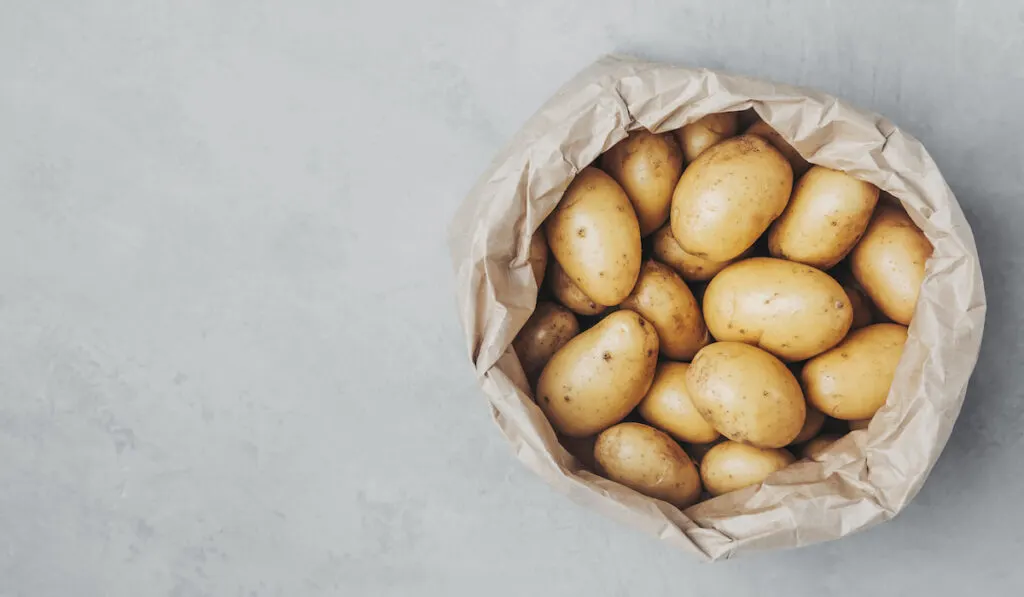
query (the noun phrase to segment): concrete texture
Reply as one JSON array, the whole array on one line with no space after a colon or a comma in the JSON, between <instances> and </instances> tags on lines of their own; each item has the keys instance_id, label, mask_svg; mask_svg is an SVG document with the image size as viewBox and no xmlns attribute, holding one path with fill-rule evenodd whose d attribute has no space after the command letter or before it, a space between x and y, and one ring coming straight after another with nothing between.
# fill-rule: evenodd
<instances>
[{"instance_id":1,"label":"concrete texture","mask_svg":"<svg viewBox=\"0 0 1024 597\"><path fill-rule=\"evenodd\" d=\"M1024 494L1021 318L1024 205L1024 2L512 1L331 2L3 1L0 11L0 596L49 596L582 595L1007 595L1024 590ZM714 67L820 88L886 115L926 143L959 197L977 235L988 284L989 324L979 366L950 444L916 503L894 521L836 543L706 565L569 502L521 468L500 439L465 358L443 233L453 210L497 149L562 81L598 56L611 50Z\"/></svg>"}]
</instances>

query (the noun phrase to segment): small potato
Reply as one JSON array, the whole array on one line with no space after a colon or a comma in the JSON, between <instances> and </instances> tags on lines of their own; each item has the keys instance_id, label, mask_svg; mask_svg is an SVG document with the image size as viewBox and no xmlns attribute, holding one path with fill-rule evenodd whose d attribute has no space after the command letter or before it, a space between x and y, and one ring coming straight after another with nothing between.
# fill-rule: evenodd
<instances>
[{"instance_id":1,"label":"small potato","mask_svg":"<svg viewBox=\"0 0 1024 597\"><path fill-rule=\"evenodd\" d=\"M607 151L600 159L601 168L615 179L626 193L635 210L639 223L641 236L646 236L667 222L673 192L682 172L682 155L675 139L669 134L653 134L645 130L634 132Z\"/></svg>"},{"instance_id":2,"label":"small potato","mask_svg":"<svg viewBox=\"0 0 1024 597\"><path fill-rule=\"evenodd\" d=\"M820 460L826 450L834 443L840 439L840 436L832 434L825 434L814 438L807 442L802 448L801 453L803 458L814 460Z\"/></svg>"},{"instance_id":3,"label":"small potato","mask_svg":"<svg viewBox=\"0 0 1024 597\"><path fill-rule=\"evenodd\" d=\"M620 307L638 312L653 325L658 334L661 353L667 358L675 360L690 360L709 340L708 331L704 323L703 316L695 298L686 284L669 267L649 259L643 264L637 284L630 295L622 303Z\"/></svg>"},{"instance_id":4,"label":"small potato","mask_svg":"<svg viewBox=\"0 0 1024 597\"><path fill-rule=\"evenodd\" d=\"M639 274L642 250L639 225L636 214L625 192L609 175L594 167L587 167L580 172L568 187L558 205L545 221L544 229L551 252L565 272L584 293L598 304L607 306L619 304L631 291Z\"/></svg>"},{"instance_id":5,"label":"small potato","mask_svg":"<svg viewBox=\"0 0 1024 597\"><path fill-rule=\"evenodd\" d=\"M909 326L915 309L919 292L925 276L925 265L932 253L932 246L923 233L903 210L896 206L885 203L880 204L862 238L852 252L850 258L851 270L857 281L878 308L892 321Z\"/></svg>"},{"instance_id":6,"label":"small potato","mask_svg":"<svg viewBox=\"0 0 1024 597\"><path fill-rule=\"evenodd\" d=\"M673 195L671 213L671 228L674 238L687 253L718 262L734 259L752 246L773 221L782 213L789 199L793 181L792 170L783 156L765 140L753 135L744 135L722 141L705 151L685 170Z\"/></svg>"},{"instance_id":7,"label":"small potato","mask_svg":"<svg viewBox=\"0 0 1024 597\"><path fill-rule=\"evenodd\" d=\"M534 234L531 239L529 259L538 288L544 282L549 252L546 240L542 230L538 230Z\"/></svg>"},{"instance_id":8,"label":"small potato","mask_svg":"<svg viewBox=\"0 0 1024 597\"><path fill-rule=\"evenodd\" d=\"M850 333L846 339L834 348L811 359L804 366L801 377L809 402L824 413L835 418L846 420L869 419L885 404L907 337L907 327L895 324L873 324Z\"/></svg>"},{"instance_id":9,"label":"small potato","mask_svg":"<svg viewBox=\"0 0 1024 597\"><path fill-rule=\"evenodd\" d=\"M799 384L787 366L769 353L750 345L736 342L717 342L706 347L697 354L686 373L687 390L700 415L727 438L760 447L779 448L788 445L797 437L805 422L806 404Z\"/></svg>"},{"instance_id":10,"label":"small potato","mask_svg":"<svg viewBox=\"0 0 1024 597\"><path fill-rule=\"evenodd\" d=\"M869 301L857 287L847 284L842 286L849 299L853 313L851 330L858 329L871 324L874 318L872 311L872 307Z\"/></svg>"},{"instance_id":11,"label":"small potato","mask_svg":"<svg viewBox=\"0 0 1024 597\"><path fill-rule=\"evenodd\" d=\"M824 425L825 419L825 415L820 411L808 404L806 407L806 416L804 425L797 436L791 443L791 445L806 442L818 435Z\"/></svg>"},{"instance_id":12,"label":"small potato","mask_svg":"<svg viewBox=\"0 0 1024 597\"><path fill-rule=\"evenodd\" d=\"M824 270L833 267L849 253L865 231L879 197L879 189L870 183L859 180L843 172L813 165L797 182L785 211L772 225L768 234L769 250L772 256L802 263Z\"/></svg>"},{"instance_id":13,"label":"small potato","mask_svg":"<svg viewBox=\"0 0 1024 597\"><path fill-rule=\"evenodd\" d=\"M791 166L794 178L798 178L804 174L812 165L779 133L764 121L759 119L747 129L744 134L751 135L756 135L765 139L775 147L787 160Z\"/></svg>"},{"instance_id":14,"label":"small potato","mask_svg":"<svg viewBox=\"0 0 1024 597\"><path fill-rule=\"evenodd\" d=\"M647 496L666 501L680 508L685 508L696 502L701 492L700 476L694 464L681 447L666 434L649 426L636 423L621 423L606 430L599 435L594 450L596 460L609 478Z\"/></svg>"},{"instance_id":15,"label":"small potato","mask_svg":"<svg viewBox=\"0 0 1024 597\"><path fill-rule=\"evenodd\" d=\"M513 347L531 384L535 383L545 365L558 350L579 333L580 329L577 319L568 309L551 302L541 301L537 305L535 310L513 341Z\"/></svg>"},{"instance_id":16,"label":"small potato","mask_svg":"<svg viewBox=\"0 0 1024 597\"><path fill-rule=\"evenodd\" d=\"M686 374L689 364L664 361L659 364L651 388L637 408L641 417L652 425L668 433L680 441L697 444L705 444L715 441L720 435L699 413L690 398L686 383Z\"/></svg>"},{"instance_id":17,"label":"small potato","mask_svg":"<svg viewBox=\"0 0 1024 597\"><path fill-rule=\"evenodd\" d=\"M702 152L725 139L735 136L738 131L738 120L736 111L708 115L675 131L686 164L692 163Z\"/></svg>"},{"instance_id":18,"label":"small potato","mask_svg":"<svg viewBox=\"0 0 1024 597\"><path fill-rule=\"evenodd\" d=\"M771 474L784 468L795 461L794 456L785 449L768 449L756 447L733 441L726 441L711 448L701 461L700 472L704 486L711 495L716 496L761 483Z\"/></svg>"},{"instance_id":19,"label":"small potato","mask_svg":"<svg viewBox=\"0 0 1024 597\"><path fill-rule=\"evenodd\" d=\"M560 303L579 315L596 315L605 311L607 307L599 305L583 293L580 289L556 262L552 261L547 270L547 283L552 293Z\"/></svg>"},{"instance_id":20,"label":"small potato","mask_svg":"<svg viewBox=\"0 0 1024 597\"><path fill-rule=\"evenodd\" d=\"M735 260L730 260L719 262L713 261L687 253L676 241L672 234L670 225L666 225L657 231L652 238L652 251L655 258L673 269L685 280L691 282L710 280L715 275Z\"/></svg>"},{"instance_id":21,"label":"small potato","mask_svg":"<svg viewBox=\"0 0 1024 597\"><path fill-rule=\"evenodd\" d=\"M552 357L542 371L536 390L537 402L557 432L570 437L584 437L593 435L620 421L636 407L649 389L656 369L658 352L658 337L652 325L634 311L620 310L609 315L592 327L573 338Z\"/></svg>"},{"instance_id":22,"label":"small potato","mask_svg":"<svg viewBox=\"0 0 1024 597\"><path fill-rule=\"evenodd\" d=\"M819 270L802 264L771 258L752 258L729 265L710 282L703 299L705 321L712 335L719 341L736 341L755 345L787 361L800 361L821 353L840 342L852 325L853 311L846 293L836 280Z\"/></svg>"},{"instance_id":23,"label":"small potato","mask_svg":"<svg viewBox=\"0 0 1024 597\"><path fill-rule=\"evenodd\" d=\"M851 431L862 430L868 429L871 419L861 419L859 420L852 420L848 422Z\"/></svg>"}]
</instances>

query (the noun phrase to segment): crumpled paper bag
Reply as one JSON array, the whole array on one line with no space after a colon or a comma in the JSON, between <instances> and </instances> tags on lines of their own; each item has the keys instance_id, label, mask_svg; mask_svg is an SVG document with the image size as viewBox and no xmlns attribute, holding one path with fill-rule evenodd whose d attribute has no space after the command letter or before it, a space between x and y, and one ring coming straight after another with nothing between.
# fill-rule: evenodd
<instances>
[{"instance_id":1,"label":"crumpled paper bag","mask_svg":"<svg viewBox=\"0 0 1024 597\"><path fill-rule=\"evenodd\" d=\"M949 437L980 349L986 305L979 261L972 233L952 193L924 146L889 121L818 92L723 73L617 57L604 57L571 80L526 123L472 190L452 223L450 245L457 276L457 297L469 355L499 427L521 461L575 501L594 508L707 559L727 558L741 552L801 546L838 538L893 517L916 495ZM752 108L812 163L843 170L897 197L934 246L909 337L886 404L865 431L852 432L834 445L822 462L802 461L770 476L764 484L721 496L682 511L586 471L562 446L534 401L511 342L533 310L538 291L528 259L531 237L556 205L574 175L634 129L667 132L715 112Z\"/></svg>"}]
</instances>

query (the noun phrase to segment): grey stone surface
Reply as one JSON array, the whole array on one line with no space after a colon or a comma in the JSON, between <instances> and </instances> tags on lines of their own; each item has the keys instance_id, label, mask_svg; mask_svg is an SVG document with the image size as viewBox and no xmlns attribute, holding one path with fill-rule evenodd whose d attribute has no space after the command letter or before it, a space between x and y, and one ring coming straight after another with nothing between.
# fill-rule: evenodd
<instances>
[{"instance_id":1,"label":"grey stone surface","mask_svg":"<svg viewBox=\"0 0 1024 597\"><path fill-rule=\"evenodd\" d=\"M1024 424L1020 341L1024 207L1024 2L518 1L329 2L0 1L0 596L528 595L1007 595L1024 590L1021 441ZM707 565L567 501L521 467L500 440L464 355L443 233L452 212L494 153L561 82L598 56L611 50L707 66L821 88L891 118L926 143L957 194L978 237L990 298L987 336L964 410L945 453L913 506L888 524L831 544Z\"/></svg>"}]
</instances>

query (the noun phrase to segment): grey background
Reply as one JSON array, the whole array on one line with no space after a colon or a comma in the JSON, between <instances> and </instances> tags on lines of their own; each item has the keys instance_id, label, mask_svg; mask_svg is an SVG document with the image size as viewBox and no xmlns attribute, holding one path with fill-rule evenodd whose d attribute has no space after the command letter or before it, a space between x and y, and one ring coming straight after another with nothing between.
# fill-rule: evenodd
<instances>
[{"instance_id":1,"label":"grey background","mask_svg":"<svg viewBox=\"0 0 1024 597\"><path fill-rule=\"evenodd\" d=\"M1024 150L1024 2L515 1L339 2L0 0L0 596L525 595L925 595L1006 594L1024 589L1021 454L1022 417L1020 321ZM986 339L961 419L933 475L913 505L892 522L831 544L707 565L567 501L518 465L497 433L464 354L444 236L449 217L494 153L557 86L598 55L617 50L814 86L886 115L926 143L957 194L977 235L990 301Z\"/></svg>"}]
</instances>

